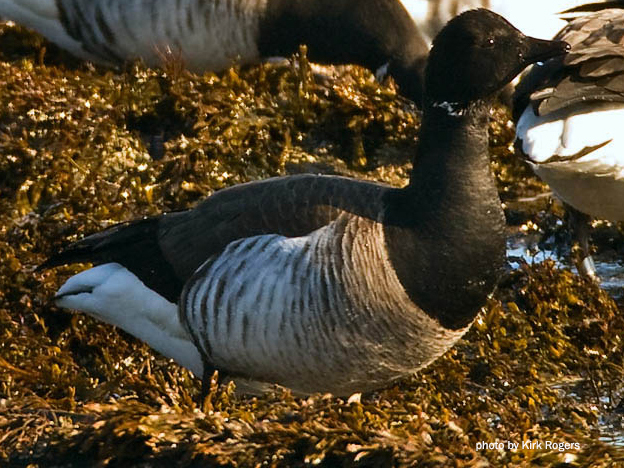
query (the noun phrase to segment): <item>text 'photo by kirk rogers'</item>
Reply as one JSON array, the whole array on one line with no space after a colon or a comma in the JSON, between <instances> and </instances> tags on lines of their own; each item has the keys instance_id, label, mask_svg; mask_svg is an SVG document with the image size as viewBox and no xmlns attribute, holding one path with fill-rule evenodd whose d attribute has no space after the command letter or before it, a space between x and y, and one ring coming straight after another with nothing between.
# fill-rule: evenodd
<instances>
[{"instance_id":1,"label":"text 'photo by kirk rogers'","mask_svg":"<svg viewBox=\"0 0 624 468\"><path fill-rule=\"evenodd\" d=\"M517 442L507 440L505 441L500 441L490 442L480 441L476 443L476 450L503 450L512 451L520 449L523 450L556 450L562 452L577 450L581 448L580 443L555 442L549 440L543 441L529 440L525 440Z\"/></svg>"}]
</instances>

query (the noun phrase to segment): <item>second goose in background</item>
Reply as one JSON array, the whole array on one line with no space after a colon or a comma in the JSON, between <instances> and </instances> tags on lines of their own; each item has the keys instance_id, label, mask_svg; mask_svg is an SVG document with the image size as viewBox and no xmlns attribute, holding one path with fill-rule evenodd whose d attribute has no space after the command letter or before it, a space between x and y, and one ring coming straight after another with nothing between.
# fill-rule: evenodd
<instances>
[{"instance_id":1,"label":"second goose in background","mask_svg":"<svg viewBox=\"0 0 624 468\"><path fill-rule=\"evenodd\" d=\"M159 66L169 57L180 60L192 71L221 71L237 61L242 64L255 63L264 58L276 56L288 56L296 52L301 44L307 44L309 60L327 64L357 64L375 71L383 67L395 80L404 96L420 105L422 93L422 75L428 47L413 21L399 0L0 0L0 16L36 30L53 42L80 58L107 65L119 65L128 60L141 58L150 66Z\"/></svg>"},{"instance_id":2,"label":"second goose in background","mask_svg":"<svg viewBox=\"0 0 624 468\"><path fill-rule=\"evenodd\" d=\"M591 216L612 221L624 221L624 9L610 8L588 14L572 21L555 38L571 43L572 49L567 56L548 61L542 66L535 66L519 84L515 95L514 112L517 122L517 146L537 175L544 180L567 206L573 228L582 250L582 258L576 267L583 276L598 281L589 246L589 220Z\"/></svg>"}]
</instances>

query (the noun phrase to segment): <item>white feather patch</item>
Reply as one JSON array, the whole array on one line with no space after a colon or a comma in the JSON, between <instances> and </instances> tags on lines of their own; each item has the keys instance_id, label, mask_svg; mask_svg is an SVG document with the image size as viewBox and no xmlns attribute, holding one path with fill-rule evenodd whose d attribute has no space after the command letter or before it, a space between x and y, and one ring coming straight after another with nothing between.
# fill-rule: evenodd
<instances>
[{"instance_id":1,"label":"white feather patch","mask_svg":"<svg viewBox=\"0 0 624 468\"><path fill-rule=\"evenodd\" d=\"M535 172L566 202L581 211L596 217L617 221L624 220L624 137L624 104L600 104L592 103L569 109L565 109L546 116L536 116L530 105L524 112L518 122L516 136L521 142L523 152L528 158Z\"/></svg>"},{"instance_id":2,"label":"white feather patch","mask_svg":"<svg viewBox=\"0 0 624 468\"><path fill-rule=\"evenodd\" d=\"M145 342L160 353L192 371L197 377L202 375L203 365L200 355L190 337L180 323L177 306L148 288L132 273L118 263L108 263L89 269L70 278L58 291L55 302L60 307L83 311L97 319L116 326Z\"/></svg>"}]
</instances>

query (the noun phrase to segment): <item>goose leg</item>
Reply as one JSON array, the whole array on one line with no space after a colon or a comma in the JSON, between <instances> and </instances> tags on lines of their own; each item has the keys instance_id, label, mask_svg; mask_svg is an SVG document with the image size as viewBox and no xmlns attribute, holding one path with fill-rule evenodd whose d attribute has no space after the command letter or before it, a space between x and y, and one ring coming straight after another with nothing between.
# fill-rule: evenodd
<instances>
[{"instance_id":1,"label":"goose leg","mask_svg":"<svg viewBox=\"0 0 624 468\"><path fill-rule=\"evenodd\" d=\"M600 283L600 279L596 271L595 265L591 254L589 242L590 216L577 210L569 205L565 205L569 218L569 223L573 232L573 239L578 242L580 249L580 259L577 255L575 259L578 272L584 278L596 283Z\"/></svg>"}]
</instances>

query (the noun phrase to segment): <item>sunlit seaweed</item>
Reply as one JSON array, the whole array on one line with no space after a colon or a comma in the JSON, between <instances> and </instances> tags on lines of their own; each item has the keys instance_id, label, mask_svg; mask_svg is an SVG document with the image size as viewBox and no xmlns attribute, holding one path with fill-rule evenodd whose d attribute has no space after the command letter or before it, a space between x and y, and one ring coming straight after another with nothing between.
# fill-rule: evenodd
<instances>
[{"instance_id":1,"label":"sunlit seaweed","mask_svg":"<svg viewBox=\"0 0 624 468\"><path fill-rule=\"evenodd\" d=\"M57 310L50 301L61 282L81 268L74 266L38 273L33 268L62 245L116 222L190 206L213 191L240 182L301 171L339 173L404 185L419 124L419 113L389 85L378 85L369 72L353 66L327 70L328 77L309 65L303 52L288 61L198 76L172 65L159 72L134 63L122 71L101 70L72 60L40 38L19 28L3 27L0 69L0 395L0 462L21 466L260 466L463 466L609 466L624 461L622 450L598 440L599 419L613 410L623 397L623 319L618 307L604 291L549 263L524 267L507 275L465 339L424 372L384 391L344 400L321 394L300 400L281 388L256 399L237 395L231 387L213 387L206 401L199 403L199 380L126 334L83 315ZM498 105L492 116L490 144L494 168L510 221L551 224L534 205L513 205L518 196L530 197L546 190L510 151L513 131L508 110ZM476 451L477 441L578 441L581 450Z\"/></svg>"}]
</instances>

